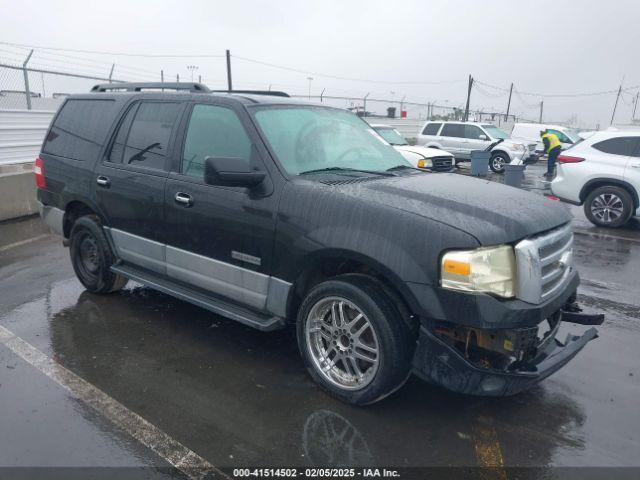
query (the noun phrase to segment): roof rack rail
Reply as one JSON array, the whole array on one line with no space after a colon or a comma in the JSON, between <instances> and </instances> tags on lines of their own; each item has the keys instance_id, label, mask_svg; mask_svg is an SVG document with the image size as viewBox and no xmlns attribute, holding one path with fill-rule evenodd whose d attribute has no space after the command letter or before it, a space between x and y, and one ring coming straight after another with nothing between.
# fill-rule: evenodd
<instances>
[{"instance_id":1,"label":"roof rack rail","mask_svg":"<svg viewBox=\"0 0 640 480\"><path fill-rule=\"evenodd\" d=\"M283 97L289 98L291 96L285 92L281 91L269 90L230 90L232 91L226 90L213 90L212 93L218 93L241 94L264 95Z\"/></svg>"},{"instance_id":2,"label":"roof rack rail","mask_svg":"<svg viewBox=\"0 0 640 480\"><path fill-rule=\"evenodd\" d=\"M195 93L209 93L210 91L206 85L200 83L188 82L157 82L135 83L121 82L123 83L115 83L99 84L92 87L91 92L125 91L130 92L139 92L143 90L166 90L187 91Z\"/></svg>"}]
</instances>

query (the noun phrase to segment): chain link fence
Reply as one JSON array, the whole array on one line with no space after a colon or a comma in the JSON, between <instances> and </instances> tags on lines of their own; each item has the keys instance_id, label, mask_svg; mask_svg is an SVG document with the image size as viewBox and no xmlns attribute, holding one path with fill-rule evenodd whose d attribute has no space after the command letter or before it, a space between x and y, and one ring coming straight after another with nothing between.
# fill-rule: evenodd
<instances>
[{"instance_id":1,"label":"chain link fence","mask_svg":"<svg viewBox=\"0 0 640 480\"><path fill-rule=\"evenodd\" d=\"M0 63L0 109L55 111L65 97L74 93L87 93L95 84L109 82L109 78L97 76L89 76L63 72L24 68L13 65Z\"/></svg>"}]
</instances>

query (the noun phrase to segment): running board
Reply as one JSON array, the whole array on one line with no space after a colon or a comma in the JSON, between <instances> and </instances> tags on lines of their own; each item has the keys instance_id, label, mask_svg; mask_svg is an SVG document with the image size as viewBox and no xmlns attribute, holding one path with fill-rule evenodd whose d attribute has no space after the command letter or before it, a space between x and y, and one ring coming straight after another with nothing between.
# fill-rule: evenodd
<instances>
[{"instance_id":1,"label":"running board","mask_svg":"<svg viewBox=\"0 0 640 480\"><path fill-rule=\"evenodd\" d=\"M277 316L264 315L211 296L198 292L152 273L138 269L129 265L119 264L111 266L111 271L151 288L204 308L212 312L262 331L271 331L284 328L286 324L285 319Z\"/></svg>"}]
</instances>

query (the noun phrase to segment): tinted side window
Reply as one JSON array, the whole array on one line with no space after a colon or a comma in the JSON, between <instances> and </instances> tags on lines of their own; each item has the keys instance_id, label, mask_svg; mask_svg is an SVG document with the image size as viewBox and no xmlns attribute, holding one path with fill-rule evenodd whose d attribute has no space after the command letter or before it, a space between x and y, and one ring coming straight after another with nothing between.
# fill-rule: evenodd
<instances>
[{"instance_id":1,"label":"tinted side window","mask_svg":"<svg viewBox=\"0 0 640 480\"><path fill-rule=\"evenodd\" d=\"M484 135L486 136L484 132L478 127L474 125L464 125L465 137L465 138L478 140L480 139L480 135Z\"/></svg>"},{"instance_id":2,"label":"tinted side window","mask_svg":"<svg viewBox=\"0 0 640 480\"><path fill-rule=\"evenodd\" d=\"M251 152L251 141L235 112L228 108L211 105L195 105L190 119L185 142L181 171L187 175L203 179L204 171L204 162L206 157L235 157L249 160Z\"/></svg>"},{"instance_id":3,"label":"tinted side window","mask_svg":"<svg viewBox=\"0 0 640 480\"><path fill-rule=\"evenodd\" d=\"M441 125L441 123L430 123L425 126L425 127L422 133L424 135L437 135L439 129Z\"/></svg>"},{"instance_id":4,"label":"tinted side window","mask_svg":"<svg viewBox=\"0 0 640 480\"><path fill-rule=\"evenodd\" d=\"M122 121L119 126L118 131L112 145L108 158L108 162L121 163L122 161L126 139L134 116L137 110L138 105L137 103L130 106Z\"/></svg>"},{"instance_id":5,"label":"tinted side window","mask_svg":"<svg viewBox=\"0 0 640 480\"><path fill-rule=\"evenodd\" d=\"M131 165L160 170L165 169L165 162L169 140L178 116L180 107L179 103L142 102L138 108L130 128L124 151L123 163Z\"/></svg>"},{"instance_id":6,"label":"tinted side window","mask_svg":"<svg viewBox=\"0 0 640 480\"><path fill-rule=\"evenodd\" d=\"M113 119L113 110L116 103L112 100L91 100L71 99L66 102L57 116L43 146L43 152L78 160L90 160L96 157L105 141L107 133Z\"/></svg>"},{"instance_id":7,"label":"tinted side window","mask_svg":"<svg viewBox=\"0 0 640 480\"><path fill-rule=\"evenodd\" d=\"M461 124L445 124L442 130L441 135L442 136L455 137L464 138L465 130L464 128L465 126Z\"/></svg>"},{"instance_id":8,"label":"tinted side window","mask_svg":"<svg viewBox=\"0 0 640 480\"><path fill-rule=\"evenodd\" d=\"M606 153L624 156L630 156L636 153L640 137L617 137L615 138L611 138L594 144L593 148Z\"/></svg>"}]
</instances>

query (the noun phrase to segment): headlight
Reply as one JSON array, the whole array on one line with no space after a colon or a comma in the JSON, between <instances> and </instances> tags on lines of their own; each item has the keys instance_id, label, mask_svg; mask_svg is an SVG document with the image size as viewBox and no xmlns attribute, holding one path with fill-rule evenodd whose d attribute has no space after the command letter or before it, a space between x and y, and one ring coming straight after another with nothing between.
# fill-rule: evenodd
<instances>
[{"instance_id":1,"label":"headlight","mask_svg":"<svg viewBox=\"0 0 640 480\"><path fill-rule=\"evenodd\" d=\"M433 165L433 161L430 159L420 159L419 161L418 159L417 166L420 168L431 168Z\"/></svg>"},{"instance_id":2,"label":"headlight","mask_svg":"<svg viewBox=\"0 0 640 480\"><path fill-rule=\"evenodd\" d=\"M526 148L525 145L519 144L514 144L513 146L512 144L512 149L518 151L525 151Z\"/></svg>"},{"instance_id":3,"label":"headlight","mask_svg":"<svg viewBox=\"0 0 640 480\"><path fill-rule=\"evenodd\" d=\"M504 246L480 248L475 250L465 251L451 251L444 254L441 261L441 286L448 289L492 293L506 298L515 297L516 269L514 252L512 246Z\"/></svg>"}]
</instances>

